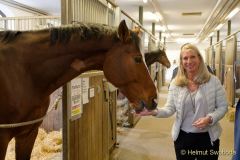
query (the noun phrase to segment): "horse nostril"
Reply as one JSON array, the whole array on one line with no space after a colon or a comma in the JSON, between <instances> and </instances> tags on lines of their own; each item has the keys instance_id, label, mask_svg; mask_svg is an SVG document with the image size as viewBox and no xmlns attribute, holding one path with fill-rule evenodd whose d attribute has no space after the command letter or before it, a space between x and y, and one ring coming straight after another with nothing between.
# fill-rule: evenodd
<instances>
[{"instance_id":1,"label":"horse nostril","mask_svg":"<svg viewBox=\"0 0 240 160\"><path fill-rule=\"evenodd\" d=\"M149 110L154 110L157 106L157 99L156 98L152 98L150 102L144 106Z\"/></svg>"},{"instance_id":2,"label":"horse nostril","mask_svg":"<svg viewBox=\"0 0 240 160\"><path fill-rule=\"evenodd\" d=\"M140 101L140 103L138 107L139 108L135 108L135 112L138 113L139 113L144 109L145 105L146 104L142 101Z\"/></svg>"},{"instance_id":3,"label":"horse nostril","mask_svg":"<svg viewBox=\"0 0 240 160\"><path fill-rule=\"evenodd\" d=\"M157 106L157 100L158 99L154 98L152 100L152 107L154 110Z\"/></svg>"}]
</instances>

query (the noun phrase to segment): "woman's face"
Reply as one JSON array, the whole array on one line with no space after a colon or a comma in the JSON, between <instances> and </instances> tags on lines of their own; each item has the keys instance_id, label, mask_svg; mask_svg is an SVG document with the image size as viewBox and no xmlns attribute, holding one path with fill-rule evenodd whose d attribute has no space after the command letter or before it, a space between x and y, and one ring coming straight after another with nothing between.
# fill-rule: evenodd
<instances>
[{"instance_id":1,"label":"woman's face","mask_svg":"<svg viewBox=\"0 0 240 160\"><path fill-rule=\"evenodd\" d=\"M196 74L198 70L200 64L200 60L198 55L197 54L194 50L186 49L187 50L183 50L181 54L182 54L182 63L183 67L187 73Z\"/></svg>"}]
</instances>

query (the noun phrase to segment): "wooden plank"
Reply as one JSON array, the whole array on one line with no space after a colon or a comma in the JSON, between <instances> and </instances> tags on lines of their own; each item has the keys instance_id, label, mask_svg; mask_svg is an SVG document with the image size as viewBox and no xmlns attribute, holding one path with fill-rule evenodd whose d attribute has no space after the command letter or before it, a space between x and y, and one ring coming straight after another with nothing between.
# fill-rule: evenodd
<instances>
[{"instance_id":1,"label":"wooden plank","mask_svg":"<svg viewBox=\"0 0 240 160\"><path fill-rule=\"evenodd\" d=\"M100 117L99 120L98 133L102 135L100 140L100 137L98 140L99 146L98 144L99 160L103 160L104 159L104 155L103 150L104 152L103 146L104 148L103 143L103 135L104 137L103 130L103 117L104 119L103 113L103 109L101 109L105 106L103 106L104 102L103 85L102 80L103 80L103 76L99 76L98 82L97 84L98 88L102 89L100 91L96 90L97 97L96 98L98 105L99 103L98 111L99 115L98 116Z\"/></svg>"},{"instance_id":2,"label":"wooden plank","mask_svg":"<svg viewBox=\"0 0 240 160\"><path fill-rule=\"evenodd\" d=\"M76 149L74 145L75 139L75 132L72 132L75 130L74 121L71 122L70 120L70 130L69 135L70 133L70 140L69 138L70 142L70 148L69 152L71 152L69 154L71 155L71 159L75 160L76 158L75 157L75 153Z\"/></svg>"},{"instance_id":3,"label":"wooden plank","mask_svg":"<svg viewBox=\"0 0 240 160\"><path fill-rule=\"evenodd\" d=\"M225 70L224 85L226 92L228 103L229 106L233 106L234 104L234 87L233 72L233 66L231 65L225 65Z\"/></svg>"},{"instance_id":4,"label":"wooden plank","mask_svg":"<svg viewBox=\"0 0 240 160\"><path fill-rule=\"evenodd\" d=\"M111 128L109 123L109 119L110 115L109 114L108 101L104 101L103 87L102 80L104 75L100 75L102 76L90 77L90 88L95 87L95 96L89 99L89 104L84 104L83 109L83 113L80 119L71 122L70 129L71 130L70 135L70 160L109 160L109 149L115 144L116 138L116 110L115 106L116 104L116 92L111 93L112 100L112 113L111 117L113 125L113 130L109 131ZM98 89L100 85L101 90L99 93ZM113 134L113 138L111 137Z\"/></svg>"},{"instance_id":5,"label":"wooden plank","mask_svg":"<svg viewBox=\"0 0 240 160\"><path fill-rule=\"evenodd\" d=\"M74 133L74 140L73 145L74 143L74 149L75 153L74 154L75 160L78 160L79 158L79 152L80 154L79 149L79 145L81 145L79 142L79 136L78 138L79 132L79 122L78 124L79 120L78 119L74 121L74 131L73 129Z\"/></svg>"},{"instance_id":6,"label":"wooden plank","mask_svg":"<svg viewBox=\"0 0 240 160\"><path fill-rule=\"evenodd\" d=\"M102 120L102 126L103 124L102 129L103 129L102 132L103 137L102 140L103 138L102 148L103 152L102 150L103 154L103 160L108 160L109 156L108 155L108 136L109 138L108 129L108 104L107 99L108 101L108 93L107 91L103 91L105 92L105 95L103 95L104 99L103 101L102 114L103 119ZM104 86L103 88L105 88Z\"/></svg>"}]
</instances>

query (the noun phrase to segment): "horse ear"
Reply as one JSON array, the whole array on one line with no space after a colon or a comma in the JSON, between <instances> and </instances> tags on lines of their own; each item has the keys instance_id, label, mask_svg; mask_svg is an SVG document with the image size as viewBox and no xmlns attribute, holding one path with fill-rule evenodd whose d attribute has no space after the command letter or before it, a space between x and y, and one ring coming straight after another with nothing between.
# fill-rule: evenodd
<instances>
[{"instance_id":1,"label":"horse ear","mask_svg":"<svg viewBox=\"0 0 240 160\"><path fill-rule=\"evenodd\" d=\"M125 20L122 20L119 25L118 30L118 35L119 39L123 42L127 42L130 37L130 32L126 24Z\"/></svg>"}]
</instances>

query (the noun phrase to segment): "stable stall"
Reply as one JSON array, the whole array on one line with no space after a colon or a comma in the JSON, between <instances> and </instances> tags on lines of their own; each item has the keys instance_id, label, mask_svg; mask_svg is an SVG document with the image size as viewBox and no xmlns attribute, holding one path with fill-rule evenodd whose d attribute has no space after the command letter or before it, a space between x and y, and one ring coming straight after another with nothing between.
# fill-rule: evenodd
<instances>
[{"instance_id":1,"label":"stable stall","mask_svg":"<svg viewBox=\"0 0 240 160\"><path fill-rule=\"evenodd\" d=\"M222 43L218 43L215 47L215 52L216 50L215 55L215 73L217 77L221 80L222 78L222 56L223 58L222 52L223 54L222 49Z\"/></svg>"},{"instance_id":2,"label":"stable stall","mask_svg":"<svg viewBox=\"0 0 240 160\"><path fill-rule=\"evenodd\" d=\"M233 106L235 103L235 84L234 79L235 71L234 71L236 55L237 44L237 40L235 34L227 39L226 40L225 62L225 66L224 71L225 69L224 78L224 86L227 94L227 98L229 105L229 106Z\"/></svg>"}]
</instances>

